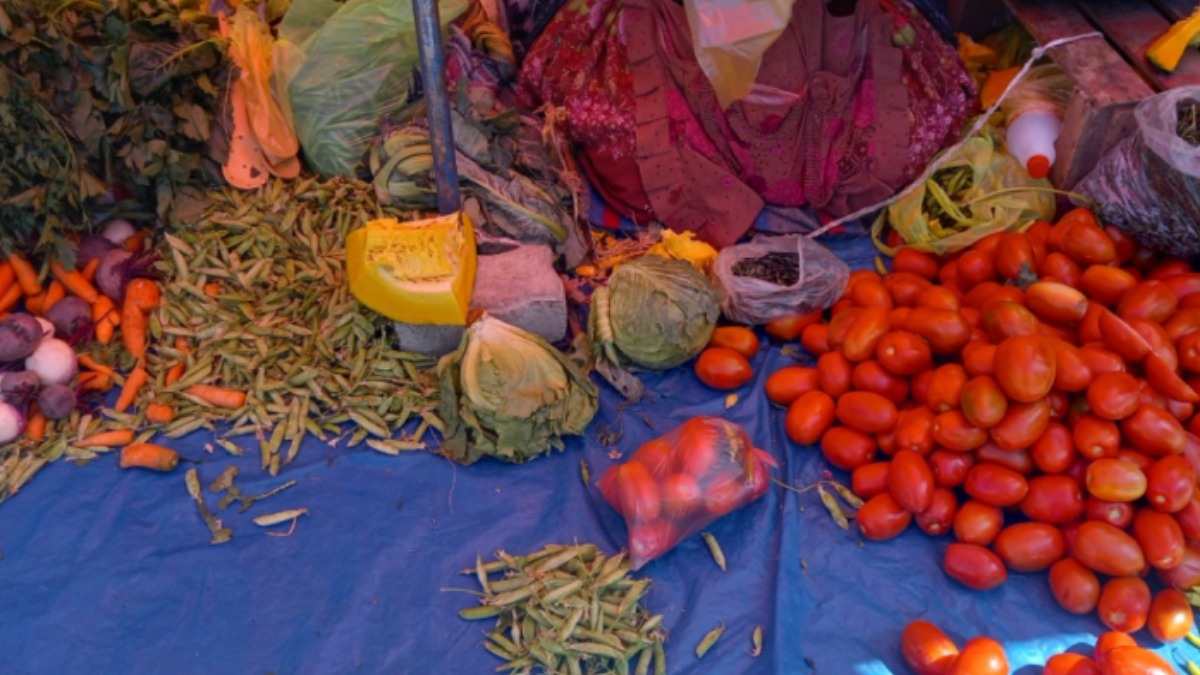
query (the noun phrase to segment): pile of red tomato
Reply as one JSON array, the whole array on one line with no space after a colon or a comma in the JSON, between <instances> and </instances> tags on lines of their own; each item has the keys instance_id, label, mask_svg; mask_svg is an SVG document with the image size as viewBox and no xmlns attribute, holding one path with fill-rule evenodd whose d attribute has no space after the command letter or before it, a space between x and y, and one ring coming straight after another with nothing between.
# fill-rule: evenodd
<instances>
[{"instance_id":1,"label":"pile of red tomato","mask_svg":"<svg viewBox=\"0 0 1200 675\"><path fill-rule=\"evenodd\" d=\"M852 474L852 490L866 502L856 515L857 526L867 540L883 541L897 536L914 523L930 536L953 536L944 558L945 573L971 589L986 590L1002 585L1008 574L1048 571L1054 597L1068 611L1083 614L1098 610L1101 621L1113 630L1135 632L1148 625L1160 640L1179 640L1192 626L1191 608L1180 591L1200 584L1200 499L1195 490L1200 457L1200 432L1200 276L1181 260L1161 259L1116 229L1100 226L1089 210L1076 208L1053 225L1039 221L1025 231L990 235L962 252L940 259L906 247L897 252L891 273L854 272L842 298L828 312L786 318L767 327L776 338L797 339L817 360L815 367L788 366L770 375L765 390L772 403L787 407L786 434L798 445L818 444L829 463ZM742 385L752 377L748 360L759 344L743 329L723 329L696 363L696 373L711 386L726 389ZM1168 588L1154 597L1145 577L1154 570Z\"/></svg>"},{"instance_id":2,"label":"pile of red tomato","mask_svg":"<svg viewBox=\"0 0 1200 675\"><path fill-rule=\"evenodd\" d=\"M972 638L965 643L962 650L937 626L927 621L918 620L908 624L901 635L901 647L904 659L916 675L1009 675L1010 666L1002 646L994 639L984 636ZM1043 669L1043 675L1170 675L1175 672L1169 663L1153 652L1140 647L1129 635L1116 631L1101 634L1090 656L1069 652L1057 654L1049 658Z\"/></svg>"}]
</instances>

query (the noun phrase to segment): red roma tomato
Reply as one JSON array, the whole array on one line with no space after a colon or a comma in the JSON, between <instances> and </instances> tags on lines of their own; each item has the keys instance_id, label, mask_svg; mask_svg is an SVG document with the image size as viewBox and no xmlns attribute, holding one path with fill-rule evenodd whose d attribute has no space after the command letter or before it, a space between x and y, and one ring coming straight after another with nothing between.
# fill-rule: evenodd
<instances>
[{"instance_id":1,"label":"red roma tomato","mask_svg":"<svg viewBox=\"0 0 1200 675\"><path fill-rule=\"evenodd\" d=\"M1180 364L1183 368L1191 373L1200 373L1200 330L1186 335L1179 339L1178 344L1178 357Z\"/></svg>"},{"instance_id":2,"label":"red roma tomato","mask_svg":"<svg viewBox=\"0 0 1200 675\"><path fill-rule=\"evenodd\" d=\"M910 307L915 306L917 298L922 291L930 286L930 281L911 273L903 272L896 272L883 279L882 283L889 292L895 306Z\"/></svg>"},{"instance_id":3,"label":"red roma tomato","mask_svg":"<svg viewBox=\"0 0 1200 675\"><path fill-rule=\"evenodd\" d=\"M1157 460L1147 472L1147 482L1146 497L1151 506L1158 511L1165 513L1175 513L1185 508L1193 499L1197 477L1196 473L1185 457L1178 455L1171 455Z\"/></svg>"},{"instance_id":4,"label":"red roma tomato","mask_svg":"<svg viewBox=\"0 0 1200 675\"><path fill-rule=\"evenodd\" d=\"M1098 374L1087 389L1087 401L1093 413L1102 418L1110 420L1120 420L1132 414L1140 404L1140 387L1136 378L1126 372Z\"/></svg>"},{"instance_id":5,"label":"red roma tomato","mask_svg":"<svg viewBox=\"0 0 1200 675\"><path fill-rule=\"evenodd\" d=\"M895 428L898 415L896 405L879 394L867 391L857 391L844 394L837 400L836 411L837 419L846 426L868 434L885 433Z\"/></svg>"},{"instance_id":6,"label":"red roma tomato","mask_svg":"<svg viewBox=\"0 0 1200 675\"><path fill-rule=\"evenodd\" d=\"M1185 595L1180 591L1173 589L1166 589L1159 592L1152 602L1147 624L1151 635L1161 642L1167 643L1179 641L1190 633L1194 625L1193 609Z\"/></svg>"},{"instance_id":7,"label":"red roma tomato","mask_svg":"<svg viewBox=\"0 0 1200 675\"><path fill-rule=\"evenodd\" d=\"M1003 562L996 554L980 545L957 542L949 545L944 556L943 566L947 575L971 589L983 591L999 587L1007 578L1007 572ZM966 673L973 673L976 671L962 671Z\"/></svg>"},{"instance_id":8,"label":"red roma tomato","mask_svg":"<svg viewBox=\"0 0 1200 675\"><path fill-rule=\"evenodd\" d=\"M1140 283L1126 293L1118 304L1117 309L1118 316L1127 321L1135 319L1144 319L1157 323L1163 323L1176 311L1178 299L1169 286L1161 281L1149 280Z\"/></svg>"},{"instance_id":9,"label":"red roma tomato","mask_svg":"<svg viewBox=\"0 0 1200 675\"><path fill-rule=\"evenodd\" d=\"M896 429L895 444L897 449L910 450L922 456L927 456L934 450L934 442L932 434L932 423L935 415L928 408L921 406L904 411L900 414Z\"/></svg>"},{"instance_id":10,"label":"red roma tomato","mask_svg":"<svg viewBox=\"0 0 1200 675\"><path fill-rule=\"evenodd\" d=\"M1137 466L1143 473L1147 473L1156 460L1143 453L1127 448L1121 448L1118 452L1115 458L1131 463Z\"/></svg>"},{"instance_id":11,"label":"red roma tomato","mask_svg":"<svg viewBox=\"0 0 1200 675\"><path fill-rule=\"evenodd\" d=\"M1003 513L999 508L974 500L968 500L959 509L955 516L953 527L955 537L959 542L987 546L991 544L998 534L1003 526Z\"/></svg>"},{"instance_id":12,"label":"red roma tomato","mask_svg":"<svg viewBox=\"0 0 1200 675\"><path fill-rule=\"evenodd\" d=\"M897 448L895 444L895 429L888 432L877 434L875 436L880 452L890 458L896 452Z\"/></svg>"},{"instance_id":13,"label":"red roma tomato","mask_svg":"<svg viewBox=\"0 0 1200 675\"><path fill-rule=\"evenodd\" d=\"M1073 558L1064 558L1052 564L1048 576L1051 590L1059 605L1071 613L1082 615L1087 614L1094 610L1098 602L1101 590L1099 579L1092 571Z\"/></svg>"},{"instance_id":14,"label":"red roma tomato","mask_svg":"<svg viewBox=\"0 0 1200 675\"><path fill-rule=\"evenodd\" d=\"M1147 381L1160 393L1172 400L1188 403L1193 403L1200 399L1196 392L1178 375L1176 368L1158 354L1150 353L1143 364Z\"/></svg>"},{"instance_id":15,"label":"red roma tomato","mask_svg":"<svg viewBox=\"0 0 1200 675\"><path fill-rule=\"evenodd\" d=\"M1151 346L1137 331L1124 320L1107 310L1102 310L1099 314L1099 330L1101 338L1106 347L1128 361L1139 362L1151 351Z\"/></svg>"},{"instance_id":16,"label":"red roma tomato","mask_svg":"<svg viewBox=\"0 0 1200 675\"><path fill-rule=\"evenodd\" d=\"M1144 555L1136 540L1125 532L1107 523L1096 521L1086 521L1078 527L1073 554L1076 559L1097 573L1112 576L1135 576L1142 572L1146 565Z\"/></svg>"},{"instance_id":17,"label":"red roma tomato","mask_svg":"<svg viewBox=\"0 0 1200 675\"><path fill-rule=\"evenodd\" d=\"M1114 352L1098 344L1088 344L1079 348L1079 354L1095 377L1105 373L1121 372L1125 370L1124 360Z\"/></svg>"},{"instance_id":18,"label":"red roma tomato","mask_svg":"<svg viewBox=\"0 0 1200 675\"><path fill-rule=\"evenodd\" d=\"M888 491L888 477L890 462L875 462L858 467L852 472L851 481L851 489L860 499L868 500L877 495Z\"/></svg>"},{"instance_id":19,"label":"red roma tomato","mask_svg":"<svg viewBox=\"0 0 1200 675\"><path fill-rule=\"evenodd\" d=\"M930 507L916 515L916 522L922 531L931 536L938 536L946 534L951 530L957 513L958 505L957 498L953 490L946 488L935 488Z\"/></svg>"},{"instance_id":20,"label":"red roma tomato","mask_svg":"<svg viewBox=\"0 0 1200 675\"><path fill-rule=\"evenodd\" d=\"M994 366L995 360L996 346L982 341L976 341L967 345L962 352L963 365L969 375L975 376L984 375L994 375Z\"/></svg>"},{"instance_id":21,"label":"red roma tomato","mask_svg":"<svg viewBox=\"0 0 1200 675\"><path fill-rule=\"evenodd\" d=\"M941 286L931 286L923 291L918 297L917 302L917 306L939 309L944 309L956 311L960 310L960 304L958 298L949 290Z\"/></svg>"},{"instance_id":22,"label":"red roma tomato","mask_svg":"<svg viewBox=\"0 0 1200 675\"><path fill-rule=\"evenodd\" d=\"M685 473L675 473L664 478L661 486L662 502L662 512L665 518L678 522L687 518L695 510L702 505L703 495L701 488L695 477Z\"/></svg>"},{"instance_id":23,"label":"red roma tomato","mask_svg":"<svg viewBox=\"0 0 1200 675\"><path fill-rule=\"evenodd\" d=\"M921 513L930 507L934 496L935 484L931 468L922 456L910 450L898 450L892 459L888 477L889 491L900 506L914 514Z\"/></svg>"},{"instance_id":24,"label":"red roma tomato","mask_svg":"<svg viewBox=\"0 0 1200 675\"><path fill-rule=\"evenodd\" d=\"M931 378L926 396L926 403L930 409L938 413L954 410L959 408L962 391L968 379L966 371L959 364L946 364L935 369Z\"/></svg>"},{"instance_id":25,"label":"red roma tomato","mask_svg":"<svg viewBox=\"0 0 1200 675\"><path fill-rule=\"evenodd\" d=\"M1180 565L1170 570L1159 570L1158 575L1165 584L1174 588L1188 590L1200 584L1200 554L1189 544L1185 549L1183 561Z\"/></svg>"},{"instance_id":26,"label":"red roma tomato","mask_svg":"<svg viewBox=\"0 0 1200 675\"><path fill-rule=\"evenodd\" d=\"M861 269L851 272L847 285L847 291L860 280L865 279L869 279L875 281L880 281L882 277L878 272L872 269Z\"/></svg>"},{"instance_id":27,"label":"red roma tomato","mask_svg":"<svg viewBox=\"0 0 1200 675\"><path fill-rule=\"evenodd\" d=\"M895 307L891 310L889 310L889 324L892 326L903 326L906 324L911 311L911 307Z\"/></svg>"},{"instance_id":28,"label":"red roma tomato","mask_svg":"<svg viewBox=\"0 0 1200 675\"><path fill-rule=\"evenodd\" d=\"M993 378L986 375L979 375L969 380L962 388L959 403L962 411L968 422L974 426L984 429L992 427L1004 419L1008 409L1008 401Z\"/></svg>"},{"instance_id":29,"label":"red roma tomato","mask_svg":"<svg viewBox=\"0 0 1200 675\"><path fill-rule=\"evenodd\" d=\"M1200 330L1200 308L1185 308L1177 311L1163 326L1165 331L1172 341L1178 342L1183 337Z\"/></svg>"},{"instance_id":30,"label":"red roma tomato","mask_svg":"<svg viewBox=\"0 0 1200 675\"><path fill-rule=\"evenodd\" d=\"M1189 273L1192 271L1191 267L1188 262L1177 258L1167 258L1160 261L1151 269L1147 275L1147 279L1157 280L1161 281Z\"/></svg>"},{"instance_id":31,"label":"red roma tomato","mask_svg":"<svg viewBox=\"0 0 1200 675\"><path fill-rule=\"evenodd\" d=\"M877 361L869 360L856 365L852 372L852 384L857 391L871 392L880 395L897 405L901 404L907 400L909 392L909 385L907 380L888 371Z\"/></svg>"},{"instance_id":32,"label":"red roma tomato","mask_svg":"<svg viewBox=\"0 0 1200 675\"><path fill-rule=\"evenodd\" d=\"M910 313L905 329L920 336L926 340L935 354L951 354L958 353L971 337L971 326L958 311L917 307Z\"/></svg>"},{"instance_id":33,"label":"red roma tomato","mask_svg":"<svg viewBox=\"0 0 1200 675\"><path fill-rule=\"evenodd\" d=\"M1114 226L1110 225L1107 225L1102 229L1113 239L1116 252L1116 263L1123 265L1130 261L1135 255L1139 247L1138 243L1127 234Z\"/></svg>"},{"instance_id":34,"label":"red roma tomato","mask_svg":"<svg viewBox=\"0 0 1200 675\"><path fill-rule=\"evenodd\" d=\"M1085 269L1080 278L1079 287L1090 299L1110 307L1114 306L1138 283L1132 274L1120 268L1103 265L1094 265Z\"/></svg>"},{"instance_id":35,"label":"red roma tomato","mask_svg":"<svg viewBox=\"0 0 1200 675\"><path fill-rule=\"evenodd\" d=\"M1187 442L1186 433L1181 424L1167 411L1142 404L1133 414L1122 421L1121 430L1135 448L1152 456L1159 457L1182 453Z\"/></svg>"},{"instance_id":36,"label":"red roma tomato","mask_svg":"<svg viewBox=\"0 0 1200 675\"><path fill-rule=\"evenodd\" d=\"M1078 481L1067 475L1041 475L1030 480L1027 494L1020 504L1021 511L1033 521L1061 525L1075 520L1083 515L1086 503L1083 491Z\"/></svg>"},{"instance_id":37,"label":"red roma tomato","mask_svg":"<svg viewBox=\"0 0 1200 675\"><path fill-rule=\"evenodd\" d=\"M1032 272L1036 267L1033 251L1027 238L1023 233L1011 232L1003 236L993 255L993 261L998 275L1003 279L1016 279L1021 273L1023 269Z\"/></svg>"},{"instance_id":38,"label":"red roma tomato","mask_svg":"<svg viewBox=\"0 0 1200 675\"><path fill-rule=\"evenodd\" d=\"M908 272L930 280L936 279L939 268L937 257L910 247L903 247L898 250L893 258L892 270L896 272Z\"/></svg>"},{"instance_id":39,"label":"red roma tomato","mask_svg":"<svg viewBox=\"0 0 1200 675\"><path fill-rule=\"evenodd\" d=\"M828 325L824 324L813 324L803 329L801 336L801 343L805 350L817 358L831 350L828 340Z\"/></svg>"},{"instance_id":40,"label":"red roma tomato","mask_svg":"<svg viewBox=\"0 0 1200 675\"><path fill-rule=\"evenodd\" d=\"M933 370L925 370L912 377L911 382L911 394L914 401L918 404L925 405L927 401L927 395L929 383L932 377Z\"/></svg>"},{"instance_id":41,"label":"red roma tomato","mask_svg":"<svg viewBox=\"0 0 1200 675\"><path fill-rule=\"evenodd\" d=\"M1041 675L1103 675L1099 665L1090 658L1076 653L1064 652L1050 657L1045 665Z\"/></svg>"},{"instance_id":42,"label":"red roma tomato","mask_svg":"<svg viewBox=\"0 0 1200 675\"><path fill-rule=\"evenodd\" d=\"M819 383L816 369L811 367L789 366L780 369L770 375L765 384L766 395L771 402L780 406L788 406L805 393L819 389Z\"/></svg>"},{"instance_id":43,"label":"red roma tomato","mask_svg":"<svg viewBox=\"0 0 1200 675\"><path fill-rule=\"evenodd\" d=\"M976 449L984 444L988 438L988 431L971 426L961 411L954 410L940 414L935 417L932 428L933 437L936 443L950 450L965 452Z\"/></svg>"},{"instance_id":44,"label":"red roma tomato","mask_svg":"<svg viewBox=\"0 0 1200 675\"><path fill-rule=\"evenodd\" d=\"M1141 547L1149 565L1157 569L1172 569L1182 564L1185 547L1185 542L1182 530L1171 515L1155 511L1151 509L1143 508L1134 515L1132 533Z\"/></svg>"},{"instance_id":45,"label":"red roma tomato","mask_svg":"<svg viewBox=\"0 0 1200 675\"><path fill-rule=\"evenodd\" d=\"M707 346L712 347L724 347L737 352L747 359L751 359L757 354L760 347L758 336L749 328L742 326L723 326L715 329Z\"/></svg>"},{"instance_id":46,"label":"red roma tomato","mask_svg":"<svg viewBox=\"0 0 1200 675\"><path fill-rule=\"evenodd\" d=\"M890 295L881 282L873 279L861 279L853 285L849 293L850 299L857 305L861 307L882 307L890 310L893 306L893 301Z\"/></svg>"},{"instance_id":47,"label":"red roma tomato","mask_svg":"<svg viewBox=\"0 0 1200 675\"><path fill-rule=\"evenodd\" d=\"M815 390L804 393L790 405L785 420L785 431L790 440L799 445L812 445L822 438L832 425L835 417L836 409L833 399L823 391Z\"/></svg>"},{"instance_id":48,"label":"red roma tomato","mask_svg":"<svg viewBox=\"0 0 1200 675\"><path fill-rule=\"evenodd\" d=\"M727 391L739 388L752 379L753 373L751 366L744 356L731 349L720 347L711 347L704 350L700 355L695 364L695 372L698 378L705 384L714 389Z\"/></svg>"},{"instance_id":49,"label":"red roma tomato","mask_svg":"<svg viewBox=\"0 0 1200 675\"><path fill-rule=\"evenodd\" d=\"M1010 469L994 464L977 464L968 472L964 485L965 491L974 499L1000 508L1018 505L1028 493L1028 484L1022 475Z\"/></svg>"},{"instance_id":50,"label":"red roma tomato","mask_svg":"<svg viewBox=\"0 0 1200 675\"><path fill-rule=\"evenodd\" d=\"M887 308L875 306L863 308L850 325L841 343L841 348L847 359L853 362L860 362L872 357L880 340L889 332L890 328Z\"/></svg>"},{"instance_id":51,"label":"red roma tomato","mask_svg":"<svg viewBox=\"0 0 1200 675\"><path fill-rule=\"evenodd\" d=\"M851 471L874 460L877 447L875 439L868 435L845 427L832 427L821 437L822 452L826 459L836 467L844 470Z\"/></svg>"},{"instance_id":52,"label":"red roma tomato","mask_svg":"<svg viewBox=\"0 0 1200 675\"><path fill-rule=\"evenodd\" d=\"M959 650L952 640L932 622L918 620L911 622L904 628L901 638L901 649L906 663L916 675L943 675L958 656Z\"/></svg>"},{"instance_id":53,"label":"red roma tomato","mask_svg":"<svg viewBox=\"0 0 1200 675\"><path fill-rule=\"evenodd\" d=\"M995 267L991 255L977 250L966 251L957 261L957 280L960 288L967 291L984 282L993 281L995 277Z\"/></svg>"},{"instance_id":54,"label":"red roma tomato","mask_svg":"<svg viewBox=\"0 0 1200 675\"><path fill-rule=\"evenodd\" d=\"M831 310L831 319L828 324L827 339L830 349L841 350L847 333L863 310L856 307L849 307L839 311L836 305Z\"/></svg>"},{"instance_id":55,"label":"red roma tomato","mask_svg":"<svg viewBox=\"0 0 1200 675\"><path fill-rule=\"evenodd\" d=\"M1079 287L1082 272L1080 268L1073 260L1061 253L1055 252L1047 255L1040 265L1039 276L1044 279L1054 280L1071 287Z\"/></svg>"},{"instance_id":56,"label":"red roma tomato","mask_svg":"<svg viewBox=\"0 0 1200 675\"><path fill-rule=\"evenodd\" d=\"M1011 400L1019 402L1033 402L1045 397L1053 387L1055 376L1055 357L1053 349L1045 338L1038 336L1018 336L1009 338L997 346L995 361L995 376L1002 390Z\"/></svg>"},{"instance_id":57,"label":"red roma tomato","mask_svg":"<svg viewBox=\"0 0 1200 675\"><path fill-rule=\"evenodd\" d=\"M1184 508L1172 514L1180 528L1186 539L1200 539L1200 500L1194 493L1192 498Z\"/></svg>"},{"instance_id":58,"label":"red roma tomato","mask_svg":"<svg viewBox=\"0 0 1200 675\"><path fill-rule=\"evenodd\" d=\"M949 671L949 675L1009 675L1010 667L1002 646L996 640L985 637L976 637L968 641L964 646L959 656Z\"/></svg>"},{"instance_id":59,"label":"red roma tomato","mask_svg":"<svg viewBox=\"0 0 1200 675\"><path fill-rule=\"evenodd\" d=\"M930 454L928 460L934 475L935 481L939 487L953 488L962 485L965 481L968 472L975 463L974 455L968 453L939 449Z\"/></svg>"},{"instance_id":60,"label":"red roma tomato","mask_svg":"<svg viewBox=\"0 0 1200 675\"><path fill-rule=\"evenodd\" d=\"M864 538L873 541L884 541L899 536L912 522L913 514L906 510L897 503L890 493L885 492L870 499L860 508L855 517L855 521Z\"/></svg>"},{"instance_id":61,"label":"red roma tomato","mask_svg":"<svg viewBox=\"0 0 1200 675\"><path fill-rule=\"evenodd\" d=\"M1097 608L1100 620L1110 629L1130 633L1134 633L1144 627L1147 621L1152 598L1150 589L1145 581L1135 576L1126 576L1111 579L1103 585Z\"/></svg>"},{"instance_id":62,"label":"red roma tomato","mask_svg":"<svg viewBox=\"0 0 1200 675\"><path fill-rule=\"evenodd\" d=\"M1085 508L1085 515L1088 520L1093 520L1107 523L1123 530L1131 524L1134 510L1132 504L1128 502L1114 502L1106 501L1093 497L1088 497Z\"/></svg>"},{"instance_id":63,"label":"red roma tomato","mask_svg":"<svg viewBox=\"0 0 1200 675\"><path fill-rule=\"evenodd\" d=\"M962 301L965 306L981 310L986 305L991 302L991 296L998 290L1002 288L1001 284L991 281L985 281L975 286L966 295Z\"/></svg>"},{"instance_id":64,"label":"red roma tomato","mask_svg":"<svg viewBox=\"0 0 1200 675\"><path fill-rule=\"evenodd\" d=\"M1066 392L1077 392L1086 390L1093 381L1094 377L1078 348L1060 339L1050 339L1055 354L1056 370L1054 388Z\"/></svg>"},{"instance_id":65,"label":"red roma tomato","mask_svg":"<svg viewBox=\"0 0 1200 675\"><path fill-rule=\"evenodd\" d=\"M910 376L929 368L932 362L932 354L929 346L924 339L912 332L897 330L883 336L877 346L875 355L881 365L891 373L902 376Z\"/></svg>"},{"instance_id":66,"label":"red roma tomato","mask_svg":"<svg viewBox=\"0 0 1200 675\"><path fill-rule=\"evenodd\" d=\"M773 320L767 323L764 328L766 333L774 339L785 342L795 341L800 337L805 329L820 322L822 318L822 311L818 310L803 314L790 314Z\"/></svg>"},{"instance_id":67,"label":"red roma tomato","mask_svg":"<svg viewBox=\"0 0 1200 675\"><path fill-rule=\"evenodd\" d=\"M981 326L990 341L994 343L999 343L1008 338L1018 336L1037 335L1039 323L1036 316L1022 305L1010 301L1002 300L991 302L984 307L980 319Z\"/></svg>"},{"instance_id":68,"label":"red roma tomato","mask_svg":"<svg viewBox=\"0 0 1200 675\"><path fill-rule=\"evenodd\" d=\"M1091 414L1083 414L1074 422L1073 437L1078 453L1086 459L1091 460L1115 457L1119 450L1120 440L1120 431L1115 422L1103 419Z\"/></svg>"},{"instance_id":69,"label":"red roma tomato","mask_svg":"<svg viewBox=\"0 0 1200 675\"><path fill-rule=\"evenodd\" d=\"M1100 635L1093 649L1093 659L1103 667L1106 663L1108 659L1108 655L1114 650L1120 648L1137 647L1136 641L1126 633L1118 631L1109 631Z\"/></svg>"},{"instance_id":70,"label":"red roma tomato","mask_svg":"<svg viewBox=\"0 0 1200 675\"><path fill-rule=\"evenodd\" d=\"M658 484L645 466L639 460L631 460L620 466L618 470L616 485L622 515L634 522L648 523L657 519L661 511L662 502Z\"/></svg>"},{"instance_id":71,"label":"red roma tomato","mask_svg":"<svg viewBox=\"0 0 1200 675\"><path fill-rule=\"evenodd\" d=\"M1067 324L1078 322L1084 318L1088 307L1088 300L1081 292L1068 285L1051 281L1039 281L1026 288L1026 303L1030 311L1043 321Z\"/></svg>"},{"instance_id":72,"label":"red roma tomato","mask_svg":"<svg viewBox=\"0 0 1200 675\"><path fill-rule=\"evenodd\" d=\"M1026 449L1016 450L1004 450L994 443L988 442L975 451L976 459L982 463L991 463L1006 467L1025 476L1033 475L1034 465L1030 454Z\"/></svg>"},{"instance_id":73,"label":"red roma tomato","mask_svg":"<svg viewBox=\"0 0 1200 675\"><path fill-rule=\"evenodd\" d=\"M1134 319L1129 321L1130 325L1151 345L1152 352L1162 358L1174 371L1178 366L1178 358L1175 344L1161 324L1152 322L1145 319Z\"/></svg>"},{"instance_id":74,"label":"red roma tomato","mask_svg":"<svg viewBox=\"0 0 1200 675\"><path fill-rule=\"evenodd\" d=\"M1048 427L1050 420L1050 406L1046 399L1028 403L1019 403L1011 405L1002 421L989 429L991 438L1002 450L1015 451L1031 447L1042 435Z\"/></svg>"},{"instance_id":75,"label":"red roma tomato","mask_svg":"<svg viewBox=\"0 0 1200 675\"><path fill-rule=\"evenodd\" d=\"M1102 339L1099 325L1100 317L1107 309L1097 302L1089 302L1088 310L1084 318L1079 324L1077 328L1078 343L1082 344L1095 343L1100 343Z\"/></svg>"},{"instance_id":76,"label":"red roma tomato","mask_svg":"<svg viewBox=\"0 0 1200 675\"><path fill-rule=\"evenodd\" d=\"M1034 444L1031 451L1032 458L1037 468L1041 471L1048 474L1057 474L1065 472L1073 465L1077 456L1071 431L1064 425L1058 422L1050 422L1042 435Z\"/></svg>"},{"instance_id":77,"label":"red roma tomato","mask_svg":"<svg viewBox=\"0 0 1200 675\"><path fill-rule=\"evenodd\" d=\"M991 547L1003 561L1009 570L1019 573L1039 572L1047 569L1066 555L1066 545L1062 534L1055 526L1042 523L1029 522L1012 525L1000 531Z\"/></svg>"},{"instance_id":78,"label":"red roma tomato","mask_svg":"<svg viewBox=\"0 0 1200 675\"><path fill-rule=\"evenodd\" d=\"M1114 502L1132 502L1142 497L1146 493L1147 478L1136 465L1114 458L1102 458L1094 461L1088 466L1085 479L1087 491L1098 499Z\"/></svg>"},{"instance_id":79,"label":"red roma tomato","mask_svg":"<svg viewBox=\"0 0 1200 675\"><path fill-rule=\"evenodd\" d=\"M1115 245L1111 237L1098 226L1093 223L1080 222L1070 227L1063 236L1060 250L1081 265L1100 264L1108 264L1116 259Z\"/></svg>"},{"instance_id":80,"label":"red roma tomato","mask_svg":"<svg viewBox=\"0 0 1200 675\"><path fill-rule=\"evenodd\" d=\"M817 362L817 375L820 388L832 397L837 398L850 391L852 383L852 366L841 351L831 351L821 356Z\"/></svg>"}]
</instances>

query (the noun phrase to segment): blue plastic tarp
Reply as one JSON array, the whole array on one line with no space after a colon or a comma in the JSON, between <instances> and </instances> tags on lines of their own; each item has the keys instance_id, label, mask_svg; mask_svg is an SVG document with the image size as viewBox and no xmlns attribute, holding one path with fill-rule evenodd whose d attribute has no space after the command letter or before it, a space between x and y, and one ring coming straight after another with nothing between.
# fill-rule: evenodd
<instances>
[{"instance_id":1,"label":"blue plastic tarp","mask_svg":"<svg viewBox=\"0 0 1200 675\"><path fill-rule=\"evenodd\" d=\"M214 546L185 489L182 468L170 475L118 470L114 455L81 467L60 463L47 468L0 509L0 672L8 675L78 673L337 673L468 674L493 672L500 662L479 645L491 622L463 622L456 611L473 603L473 578L457 572L499 549L525 554L549 543L592 542L611 553L623 546L625 531L620 519L580 477L579 459L586 459L594 477L619 460L597 441L597 429L613 421L618 399L605 388L601 412L585 438L572 439L565 451L518 467L487 461L465 468L427 453L383 456L362 446L351 450L306 441L297 460L273 479L258 468L256 443L239 459L207 447L212 436L196 433L175 445L198 469L210 507L217 504L207 485L230 463L242 470L235 483L245 493L259 493L291 479L299 484L241 514L236 505L218 512L234 533L231 542ZM898 643L903 625L916 618L932 619L959 641L986 633L1004 642L1016 674L1037 674L1049 654L1090 644L1103 628L1095 616L1077 617L1057 608L1044 574L1013 575L998 590L971 592L944 576L939 563L949 538L930 539L915 528L890 543L867 543L834 525L812 491L800 495L775 487L764 499L711 525L729 560L729 572L719 571L698 536L641 571L655 581L646 601L650 610L665 615L670 673L905 674ZM795 360L772 346L755 357L756 379L738 391L739 402L726 411L723 394L704 388L687 367L645 378L657 399L626 410L619 452L627 457L637 446L697 414L722 415L745 426L757 443L780 461L777 479L794 485L809 484L829 469L817 450L788 443L780 410L771 409L761 391L767 374ZM307 508L291 537L272 537L250 518L290 508ZM832 244L858 266L869 265L874 255L865 239ZM729 629L700 662L693 651L704 634L723 622ZM765 629L765 651L757 660L748 654L755 625ZM1163 654L1200 661L1197 651L1183 643L1162 648Z\"/></svg>"}]
</instances>

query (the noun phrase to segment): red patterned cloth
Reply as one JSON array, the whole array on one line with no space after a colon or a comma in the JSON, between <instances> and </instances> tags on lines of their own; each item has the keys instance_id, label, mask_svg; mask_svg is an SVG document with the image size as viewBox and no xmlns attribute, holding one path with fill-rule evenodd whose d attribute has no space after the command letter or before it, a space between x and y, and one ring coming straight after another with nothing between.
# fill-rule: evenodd
<instances>
[{"instance_id":1,"label":"red patterned cloth","mask_svg":"<svg viewBox=\"0 0 1200 675\"><path fill-rule=\"evenodd\" d=\"M916 175L936 152L957 137L974 98L973 84L954 51L909 4L890 0L860 0L848 16L832 16L823 0L796 0L791 24L765 55L752 96L723 110L694 56L683 7L671 0L570 0L534 44L522 68L520 94L525 104L535 107L547 103L565 110L565 133L579 148L581 165L607 202L638 222L658 220L677 230L689 230L718 247L733 243L745 233L765 204L811 207L838 216L879 201Z\"/></svg>"}]
</instances>

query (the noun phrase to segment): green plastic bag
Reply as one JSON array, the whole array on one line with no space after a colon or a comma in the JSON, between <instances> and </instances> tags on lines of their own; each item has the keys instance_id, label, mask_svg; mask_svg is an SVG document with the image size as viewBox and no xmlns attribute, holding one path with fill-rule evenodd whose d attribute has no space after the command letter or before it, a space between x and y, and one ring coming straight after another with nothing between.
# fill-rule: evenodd
<instances>
[{"instance_id":1,"label":"green plastic bag","mask_svg":"<svg viewBox=\"0 0 1200 675\"><path fill-rule=\"evenodd\" d=\"M344 4L328 0L294 0L280 27L278 50L279 75L286 84L294 125L307 164L323 178L353 176L372 138L378 133L380 121L407 105L419 63L412 0L350 0ZM440 16L443 31L469 7L469 0L439 0Z\"/></svg>"},{"instance_id":2,"label":"green plastic bag","mask_svg":"<svg viewBox=\"0 0 1200 675\"><path fill-rule=\"evenodd\" d=\"M1031 178L1017 160L999 148L992 134L986 129L968 140L929 179L881 213L872 229L873 238L882 251L893 256L896 250L885 245L882 236L885 225L890 225L912 248L940 255L963 249L993 232L1025 228L1037 220L1047 220L1053 217L1055 205L1053 190L1048 181ZM952 190L955 194L952 199L940 181L955 173L971 177L965 189ZM938 203L941 213L932 218L928 206L933 200Z\"/></svg>"}]
</instances>

